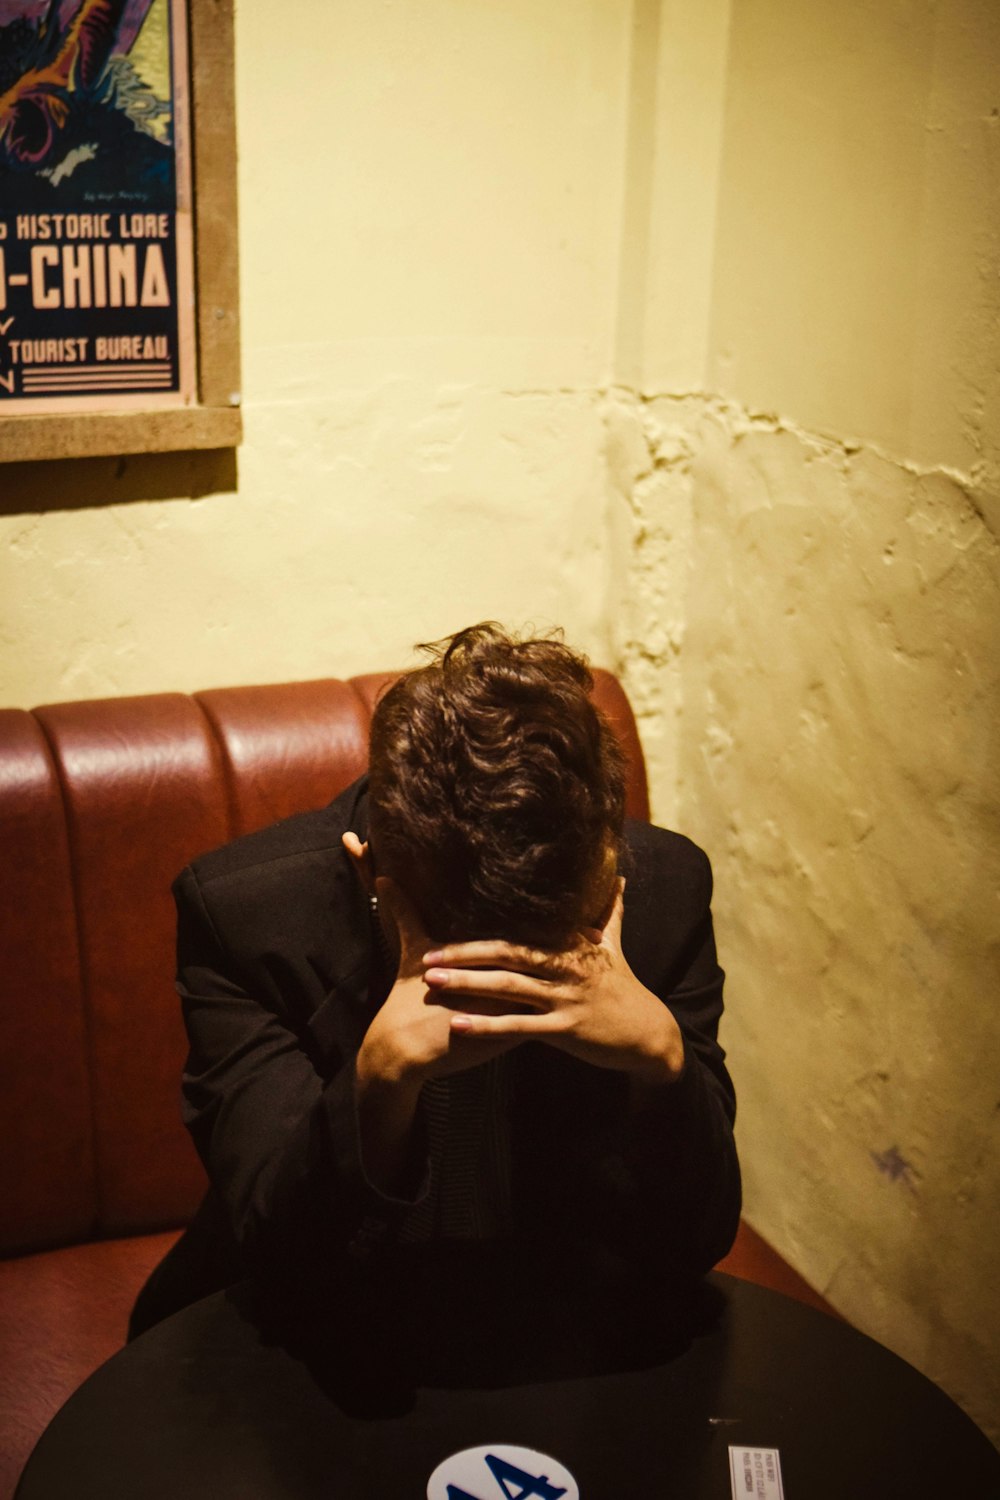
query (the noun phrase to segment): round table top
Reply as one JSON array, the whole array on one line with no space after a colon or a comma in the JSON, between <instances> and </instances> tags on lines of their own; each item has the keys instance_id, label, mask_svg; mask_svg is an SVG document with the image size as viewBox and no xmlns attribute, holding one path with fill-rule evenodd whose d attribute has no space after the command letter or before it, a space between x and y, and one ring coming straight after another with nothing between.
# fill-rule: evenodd
<instances>
[{"instance_id":1,"label":"round table top","mask_svg":"<svg viewBox=\"0 0 1000 1500\"><path fill-rule=\"evenodd\" d=\"M207 1298L149 1331L101 1367L62 1408L36 1446L16 1493L19 1500L327 1500L424 1500L432 1471L453 1451L508 1443L550 1455L576 1478L582 1500L624 1500L628 1496L731 1500L729 1445L778 1449L785 1500L908 1500L1000 1496L1000 1454L947 1396L910 1366L848 1325L759 1286L716 1273L702 1288L697 1316L631 1361L618 1356L581 1374L526 1357L524 1377L460 1386L409 1384L390 1350L345 1340L351 1354L325 1361L313 1346L275 1336L261 1320L253 1292L243 1287ZM502 1500L519 1492L497 1483L471 1500Z\"/></svg>"}]
</instances>

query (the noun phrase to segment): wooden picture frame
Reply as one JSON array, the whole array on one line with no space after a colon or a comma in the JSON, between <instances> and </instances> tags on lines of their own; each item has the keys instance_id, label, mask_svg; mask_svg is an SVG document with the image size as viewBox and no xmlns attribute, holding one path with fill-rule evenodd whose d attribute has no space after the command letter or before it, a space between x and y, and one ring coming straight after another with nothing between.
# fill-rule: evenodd
<instances>
[{"instance_id":1,"label":"wooden picture frame","mask_svg":"<svg viewBox=\"0 0 1000 1500\"><path fill-rule=\"evenodd\" d=\"M240 376L233 0L187 0L190 100L191 163L193 178L196 396L189 405L136 405L127 409L40 413L0 411L0 461L76 458L235 447L242 439Z\"/></svg>"}]
</instances>

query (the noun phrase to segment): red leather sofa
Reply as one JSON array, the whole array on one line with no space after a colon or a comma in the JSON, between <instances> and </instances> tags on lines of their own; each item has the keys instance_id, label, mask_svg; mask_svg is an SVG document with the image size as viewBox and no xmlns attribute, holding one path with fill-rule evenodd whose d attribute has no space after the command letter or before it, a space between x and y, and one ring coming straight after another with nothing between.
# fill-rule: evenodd
<instances>
[{"instance_id":1,"label":"red leather sofa","mask_svg":"<svg viewBox=\"0 0 1000 1500\"><path fill-rule=\"evenodd\" d=\"M196 854L304 808L322 806L364 770L371 706L388 673L353 678L64 704L0 712L0 942L3 1005L0 1100L0 1500L5 1500L35 1439L59 1405L93 1369L121 1345L135 1292L193 1211L204 1186L203 1172L179 1120L178 1083L185 1047L173 984L172 877ZM615 678L597 673L596 695L623 739L629 761L629 812L649 817L645 768L631 710ZM824 1305L782 1261L745 1226L727 1268Z\"/></svg>"}]
</instances>

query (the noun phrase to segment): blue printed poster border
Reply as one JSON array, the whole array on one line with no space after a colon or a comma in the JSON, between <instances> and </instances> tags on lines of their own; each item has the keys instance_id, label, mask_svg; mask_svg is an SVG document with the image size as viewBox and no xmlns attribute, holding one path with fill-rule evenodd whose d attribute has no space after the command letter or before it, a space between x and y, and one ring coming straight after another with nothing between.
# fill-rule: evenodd
<instances>
[{"instance_id":1,"label":"blue printed poster border","mask_svg":"<svg viewBox=\"0 0 1000 1500\"><path fill-rule=\"evenodd\" d=\"M0 416L188 405L196 400L193 235L190 152L190 95L185 0L0 0Z\"/></svg>"}]
</instances>

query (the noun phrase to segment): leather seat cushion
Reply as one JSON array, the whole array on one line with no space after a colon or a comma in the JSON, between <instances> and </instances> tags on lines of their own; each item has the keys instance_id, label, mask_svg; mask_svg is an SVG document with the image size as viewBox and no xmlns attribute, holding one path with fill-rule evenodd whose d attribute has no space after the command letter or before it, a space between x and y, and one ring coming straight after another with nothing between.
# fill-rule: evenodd
<instances>
[{"instance_id":1,"label":"leather seat cushion","mask_svg":"<svg viewBox=\"0 0 1000 1500\"><path fill-rule=\"evenodd\" d=\"M142 1283L180 1234L179 1229L166 1232L84 1244L0 1261L0 1410L3 1430L0 1434L0 1496L9 1496L33 1445L49 1420L88 1375L123 1345L130 1311Z\"/></svg>"}]
</instances>

